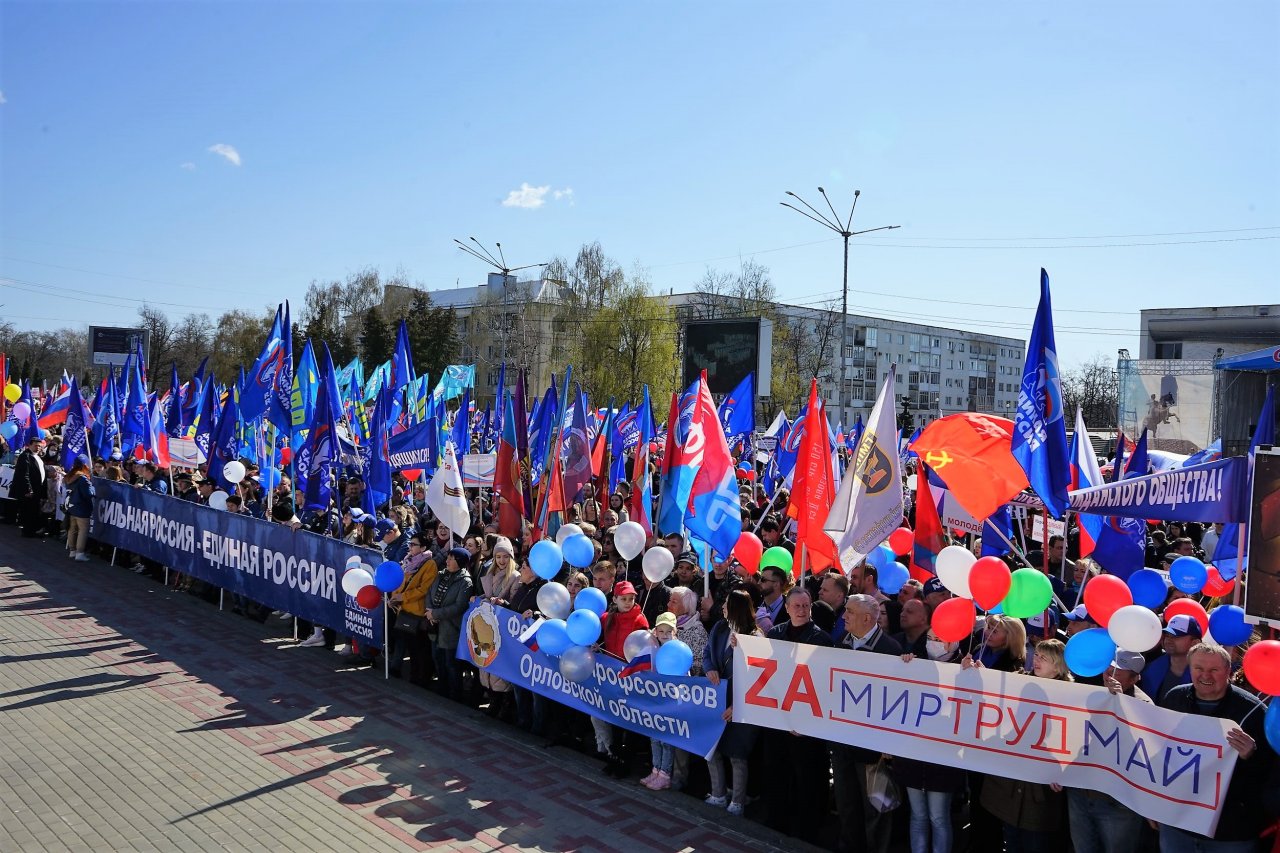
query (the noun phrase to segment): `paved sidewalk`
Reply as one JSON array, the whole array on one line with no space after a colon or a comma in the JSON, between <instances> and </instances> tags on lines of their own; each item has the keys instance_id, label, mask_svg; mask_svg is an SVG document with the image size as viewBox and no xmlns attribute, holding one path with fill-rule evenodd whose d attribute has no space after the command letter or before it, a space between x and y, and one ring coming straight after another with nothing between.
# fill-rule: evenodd
<instances>
[{"instance_id":1,"label":"paved sidewalk","mask_svg":"<svg viewBox=\"0 0 1280 853\"><path fill-rule=\"evenodd\" d=\"M566 749L545 750L516 730L401 682L386 683L368 670L344 669L341 658L322 649L294 649L283 622L259 625L96 559L86 564L69 561L59 543L19 539L14 527L0 528L0 850L393 850L720 851L797 849L758 824L736 819L679 794L660 794L602 777L595 764Z\"/></svg>"}]
</instances>

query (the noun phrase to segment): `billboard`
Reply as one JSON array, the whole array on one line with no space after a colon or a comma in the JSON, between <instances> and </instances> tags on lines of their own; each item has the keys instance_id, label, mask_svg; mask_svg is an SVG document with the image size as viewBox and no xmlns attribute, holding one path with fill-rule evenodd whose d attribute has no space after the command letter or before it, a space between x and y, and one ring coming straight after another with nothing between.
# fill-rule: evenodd
<instances>
[{"instance_id":1,"label":"billboard","mask_svg":"<svg viewBox=\"0 0 1280 853\"><path fill-rule=\"evenodd\" d=\"M1259 450L1255 452L1246 548L1247 562L1244 607L1249 621L1269 623L1272 627L1280 627L1280 450Z\"/></svg>"},{"instance_id":2,"label":"billboard","mask_svg":"<svg viewBox=\"0 0 1280 853\"><path fill-rule=\"evenodd\" d=\"M119 366L125 363L129 355L135 353L140 340L145 357L149 359L149 332L143 329L131 328L89 326L89 356L91 364L98 366Z\"/></svg>"},{"instance_id":3,"label":"billboard","mask_svg":"<svg viewBox=\"0 0 1280 853\"><path fill-rule=\"evenodd\" d=\"M1213 362L1175 359L1140 360L1123 359L1118 363L1119 399L1120 406L1119 423L1125 434L1135 440L1146 430L1150 449L1190 455L1202 450L1212 441L1214 386Z\"/></svg>"},{"instance_id":4,"label":"billboard","mask_svg":"<svg viewBox=\"0 0 1280 853\"><path fill-rule=\"evenodd\" d=\"M756 372L756 392L759 397L769 397L771 388L772 322L763 318L689 321L684 326L683 386L687 387L695 381L702 370L706 370L710 391L717 395L730 393L751 372Z\"/></svg>"}]
</instances>

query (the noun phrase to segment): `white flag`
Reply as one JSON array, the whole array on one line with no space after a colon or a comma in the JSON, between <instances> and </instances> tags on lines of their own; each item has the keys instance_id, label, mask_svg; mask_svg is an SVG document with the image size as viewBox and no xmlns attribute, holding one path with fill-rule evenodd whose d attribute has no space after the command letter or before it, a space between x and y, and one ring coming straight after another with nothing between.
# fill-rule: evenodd
<instances>
[{"instance_id":1,"label":"white flag","mask_svg":"<svg viewBox=\"0 0 1280 853\"><path fill-rule=\"evenodd\" d=\"M847 573L902 524L904 506L894 407L895 366L891 365L866 427L843 479L823 529L836 544L842 570Z\"/></svg>"},{"instance_id":2,"label":"white flag","mask_svg":"<svg viewBox=\"0 0 1280 853\"><path fill-rule=\"evenodd\" d=\"M426 504L438 519L448 527L451 532L461 537L465 536L470 524L470 513L463 486L461 471L452 444L446 444L443 463L432 479L427 489Z\"/></svg>"}]
</instances>

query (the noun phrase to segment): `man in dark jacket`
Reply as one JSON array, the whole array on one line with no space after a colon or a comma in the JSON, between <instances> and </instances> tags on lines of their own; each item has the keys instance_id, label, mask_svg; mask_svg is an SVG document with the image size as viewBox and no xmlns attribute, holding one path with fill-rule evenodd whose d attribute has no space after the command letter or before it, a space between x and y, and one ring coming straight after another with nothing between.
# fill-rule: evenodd
<instances>
[{"instance_id":1,"label":"man in dark jacket","mask_svg":"<svg viewBox=\"0 0 1280 853\"><path fill-rule=\"evenodd\" d=\"M843 853L885 853L888 848L892 824L891 817L876 810L867 800L866 770L881 759L879 751L832 743L830 747L836 803L839 822L839 835L836 848ZM849 597L845 605L844 618L846 632L841 645L855 651L898 656L903 653L902 646L882 631L878 625L879 603L872 595L856 594Z\"/></svg>"},{"instance_id":2,"label":"man in dark jacket","mask_svg":"<svg viewBox=\"0 0 1280 853\"><path fill-rule=\"evenodd\" d=\"M1196 714L1231 720L1238 723L1226 733L1226 743L1238 753L1235 769L1224 797L1219 823L1212 839L1166 825L1160 827L1161 850L1241 850L1248 841L1256 846L1259 835L1269 822L1263 797L1276 756L1267 742L1259 699L1231 684L1231 656L1223 647L1200 642L1187 653L1192 683L1172 687L1159 704L1163 707L1186 714Z\"/></svg>"},{"instance_id":3,"label":"man in dark jacket","mask_svg":"<svg viewBox=\"0 0 1280 853\"><path fill-rule=\"evenodd\" d=\"M822 740L781 731L766 731L764 743L765 762L770 782L765 788L766 822L770 827L814 843L819 842L827 800L828 768L826 743ZM785 607L788 619L772 627L766 634L767 639L830 647L832 643L830 636L812 621L812 599L804 587L795 587L788 594Z\"/></svg>"},{"instance_id":4,"label":"man in dark jacket","mask_svg":"<svg viewBox=\"0 0 1280 853\"><path fill-rule=\"evenodd\" d=\"M41 457L46 445L45 440L33 435L17 458L9 496L18 502L22 537L33 538L40 537L44 533L45 521L41 506L47 495L45 467Z\"/></svg>"}]
</instances>

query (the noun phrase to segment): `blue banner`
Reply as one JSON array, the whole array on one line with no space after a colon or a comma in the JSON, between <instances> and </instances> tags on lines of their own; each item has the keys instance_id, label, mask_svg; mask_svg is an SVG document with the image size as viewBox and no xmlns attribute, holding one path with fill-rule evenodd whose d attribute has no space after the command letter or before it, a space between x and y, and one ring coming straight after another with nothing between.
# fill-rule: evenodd
<instances>
[{"instance_id":1,"label":"blue banner","mask_svg":"<svg viewBox=\"0 0 1280 853\"><path fill-rule=\"evenodd\" d=\"M623 674L627 665L599 651L593 674L581 683L568 682L561 674L558 660L519 641L530 622L511 610L477 601L464 616L463 641L458 644L458 659L470 662L520 688L527 689L609 723L704 757L715 747L725 726L723 715L726 706L725 683L714 686L705 678L665 676L652 671Z\"/></svg>"},{"instance_id":2,"label":"blue banner","mask_svg":"<svg viewBox=\"0 0 1280 853\"><path fill-rule=\"evenodd\" d=\"M432 468L437 464L438 450L433 436L438 434L438 425L434 419L420 422L399 433L391 435L388 440L388 459L393 470Z\"/></svg>"},{"instance_id":3,"label":"blue banner","mask_svg":"<svg viewBox=\"0 0 1280 853\"><path fill-rule=\"evenodd\" d=\"M378 566L382 557L375 551L241 514L234 514L97 477L92 538L146 558L234 593L357 639L364 646L381 647L383 635L383 609L365 610L342 590L341 580L348 558L358 556L367 566Z\"/></svg>"},{"instance_id":4,"label":"blue banner","mask_svg":"<svg viewBox=\"0 0 1280 853\"><path fill-rule=\"evenodd\" d=\"M1210 522L1244 522L1248 515L1247 493L1248 471L1245 457L1230 457L1195 466L1127 479L1073 492L1070 496L1070 509L1077 512L1148 519Z\"/></svg>"}]
</instances>

